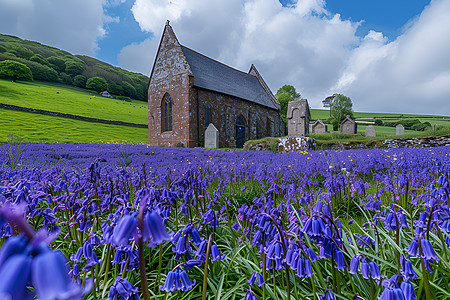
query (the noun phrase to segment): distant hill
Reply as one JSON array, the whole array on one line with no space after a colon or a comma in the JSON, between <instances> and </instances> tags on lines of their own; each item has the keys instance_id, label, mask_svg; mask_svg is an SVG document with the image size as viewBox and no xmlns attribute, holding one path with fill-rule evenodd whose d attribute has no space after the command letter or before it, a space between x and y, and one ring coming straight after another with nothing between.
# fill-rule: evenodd
<instances>
[{"instance_id":1,"label":"distant hill","mask_svg":"<svg viewBox=\"0 0 450 300\"><path fill-rule=\"evenodd\" d=\"M105 79L108 84L108 90L111 94L143 101L147 101L147 86L149 78L142 74L130 72L103 62L91 57L80 55L72 55L71 53L33 41L24 40L14 36L0 34L0 61L7 60L12 60L20 62L28 66L31 70L33 74L33 79L45 81L62 83L79 87L85 88L87 80L92 77L100 77Z\"/></svg>"}]
</instances>

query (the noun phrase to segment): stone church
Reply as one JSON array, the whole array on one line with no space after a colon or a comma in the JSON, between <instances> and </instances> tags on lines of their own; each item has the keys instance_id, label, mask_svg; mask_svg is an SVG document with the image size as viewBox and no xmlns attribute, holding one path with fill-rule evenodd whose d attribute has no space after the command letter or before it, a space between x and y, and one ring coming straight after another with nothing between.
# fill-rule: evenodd
<instances>
[{"instance_id":1,"label":"stone church","mask_svg":"<svg viewBox=\"0 0 450 300\"><path fill-rule=\"evenodd\" d=\"M195 147L204 145L205 130L211 122L219 130L219 147L241 148L246 140L271 136L283 136L285 127L280 115L280 105L253 64L248 73L233 68L199 53L180 44L171 26L167 22L163 32L151 73L148 86L149 128L149 145L157 145Z\"/></svg>"}]
</instances>

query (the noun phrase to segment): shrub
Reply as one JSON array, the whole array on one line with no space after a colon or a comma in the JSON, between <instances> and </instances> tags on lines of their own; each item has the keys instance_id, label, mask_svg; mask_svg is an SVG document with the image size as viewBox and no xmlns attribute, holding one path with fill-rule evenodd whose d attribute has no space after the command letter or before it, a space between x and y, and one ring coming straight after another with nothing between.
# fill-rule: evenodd
<instances>
[{"instance_id":1,"label":"shrub","mask_svg":"<svg viewBox=\"0 0 450 300\"><path fill-rule=\"evenodd\" d=\"M100 77L92 77L88 79L86 83L86 88L89 89L94 90L98 93L108 89L108 85L105 79Z\"/></svg>"},{"instance_id":2,"label":"shrub","mask_svg":"<svg viewBox=\"0 0 450 300\"><path fill-rule=\"evenodd\" d=\"M71 85L73 81L70 75L69 75L65 73L61 73L59 76L59 77L63 83L68 84L66 85Z\"/></svg>"},{"instance_id":3,"label":"shrub","mask_svg":"<svg viewBox=\"0 0 450 300\"><path fill-rule=\"evenodd\" d=\"M9 78L11 78L15 80L33 80L33 76L32 72L29 67L22 63L10 60L0 61L0 77Z\"/></svg>"},{"instance_id":4,"label":"shrub","mask_svg":"<svg viewBox=\"0 0 450 300\"><path fill-rule=\"evenodd\" d=\"M81 75L75 75L77 76L73 77L73 81L72 83L73 85L78 87L85 88L87 80L87 78L85 76Z\"/></svg>"},{"instance_id":5,"label":"shrub","mask_svg":"<svg viewBox=\"0 0 450 300\"><path fill-rule=\"evenodd\" d=\"M383 126L383 121L379 119L376 119L374 123L375 126Z\"/></svg>"},{"instance_id":6,"label":"shrub","mask_svg":"<svg viewBox=\"0 0 450 300\"><path fill-rule=\"evenodd\" d=\"M108 89L111 94L118 95L122 95L124 94L124 90L122 86L113 83L109 83L108 85Z\"/></svg>"}]
</instances>

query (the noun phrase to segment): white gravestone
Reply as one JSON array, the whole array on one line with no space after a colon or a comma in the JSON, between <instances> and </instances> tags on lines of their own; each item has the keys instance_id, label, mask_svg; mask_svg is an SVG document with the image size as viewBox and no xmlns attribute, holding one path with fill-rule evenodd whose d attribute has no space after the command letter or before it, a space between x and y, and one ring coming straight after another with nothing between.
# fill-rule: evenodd
<instances>
[{"instance_id":1,"label":"white gravestone","mask_svg":"<svg viewBox=\"0 0 450 300\"><path fill-rule=\"evenodd\" d=\"M218 148L219 146L219 132L217 128L211 122L205 131L205 148Z\"/></svg>"},{"instance_id":2,"label":"white gravestone","mask_svg":"<svg viewBox=\"0 0 450 300\"><path fill-rule=\"evenodd\" d=\"M398 124L396 127L396 135L400 136L404 135L404 126L402 124Z\"/></svg>"},{"instance_id":3,"label":"white gravestone","mask_svg":"<svg viewBox=\"0 0 450 300\"><path fill-rule=\"evenodd\" d=\"M370 125L366 127L365 132L365 136L368 137L376 137L376 130L374 126Z\"/></svg>"}]
</instances>

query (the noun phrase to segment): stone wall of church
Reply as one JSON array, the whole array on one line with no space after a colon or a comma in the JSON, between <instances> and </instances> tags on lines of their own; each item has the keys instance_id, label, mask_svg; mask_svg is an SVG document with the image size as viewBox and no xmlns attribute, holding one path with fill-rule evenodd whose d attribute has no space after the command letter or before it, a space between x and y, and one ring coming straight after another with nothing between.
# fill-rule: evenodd
<instances>
[{"instance_id":1,"label":"stone wall of church","mask_svg":"<svg viewBox=\"0 0 450 300\"><path fill-rule=\"evenodd\" d=\"M284 125L278 111L235 97L199 88L193 87L190 93L191 110L190 119L190 141L197 141L198 136L201 144L204 140L205 125L205 116L206 106L209 105L209 109L210 115L209 119L219 131L219 147L223 148L227 147L232 148L236 147L236 120L240 115L245 123L245 140L261 138L269 136L280 136L284 135ZM199 116L197 122L197 111ZM189 144L192 147L198 146Z\"/></svg>"},{"instance_id":2,"label":"stone wall of church","mask_svg":"<svg viewBox=\"0 0 450 300\"><path fill-rule=\"evenodd\" d=\"M158 145L175 146L180 142L185 145L189 145L189 123L190 119L189 112L189 87L192 82L192 73L175 36L170 26L166 26L158 53L155 62L148 88L149 140L150 145ZM173 102L172 111L172 131L164 131L164 111L163 100L166 92L171 96Z\"/></svg>"}]
</instances>

